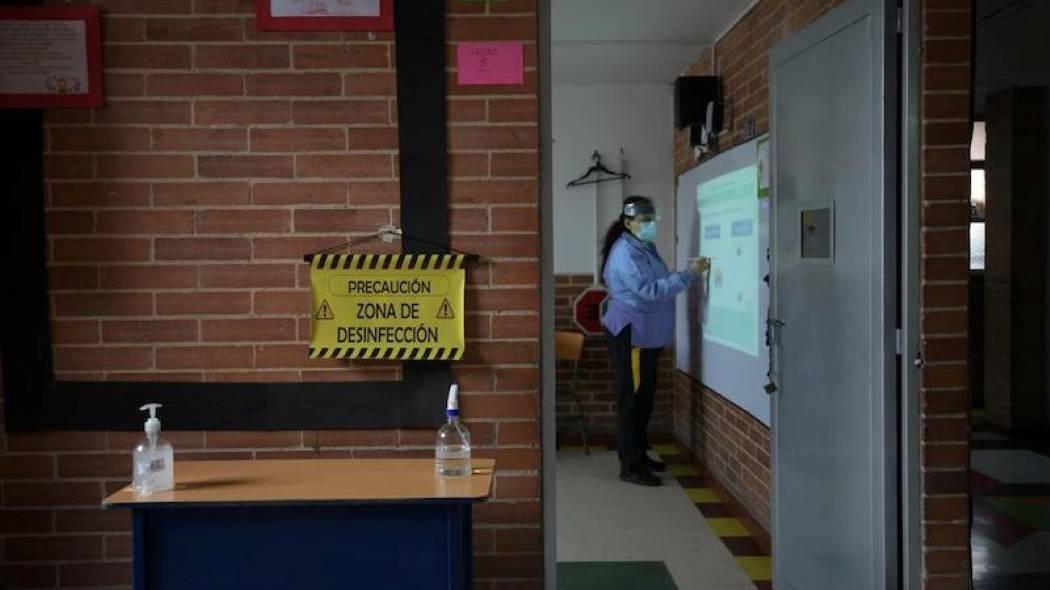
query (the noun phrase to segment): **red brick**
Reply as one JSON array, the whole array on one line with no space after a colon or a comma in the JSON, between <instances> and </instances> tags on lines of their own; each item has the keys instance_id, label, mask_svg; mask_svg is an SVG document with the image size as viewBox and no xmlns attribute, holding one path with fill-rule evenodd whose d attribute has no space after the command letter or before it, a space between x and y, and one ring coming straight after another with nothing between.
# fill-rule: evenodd
<instances>
[{"instance_id":1,"label":"red brick","mask_svg":"<svg viewBox=\"0 0 1050 590\"><path fill-rule=\"evenodd\" d=\"M348 155L304 155L296 157L296 177L302 177L390 178L393 176L393 162L391 156L363 153Z\"/></svg>"},{"instance_id":2,"label":"red brick","mask_svg":"<svg viewBox=\"0 0 1050 590\"><path fill-rule=\"evenodd\" d=\"M55 315L60 317L65 316L112 316L149 315L152 311L152 296L147 293L129 293L111 292L109 293L91 293L61 294L55 296Z\"/></svg>"},{"instance_id":3,"label":"red brick","mask_svg":"<svg viewBox=\"0 0 1050 590\"><path fill-rule=\"evenodd\" d=\"M60 320L56 319L51 322L51 328L52 342L56 344L91 344L100 342L100 327L99 322L95 321L71 320Z\"/></svg>"},{"instance_id":4,"label":"red brick","mask_svg":"<svg viewBox=\"0 0 1050 590\"><path fill-rule=\"evenodd\" d=\"M198 234L242 234L265 233L284 233L289 231L291 223L291 215L287 210L265 209L253 210L207 210L198 212L196 230Z\"/></svg>"},{"instance_id":5,"label":"red brick","mask_svg":"<svg viewBox=\"0 0 1050 590\"><path fill-rule=\"evenodd\" d=\"M541 435L539 422L535 421L523 422L510 422L504 421L499 424L498 444L503 445L519 445L523 444L534 445L539 445Z\"/></svg>"},{"instance_id":6,"label":"red brick","mask_svg":"<svg viewBox=\"0 0 1050 590\"><path fill-rule=\"evenodd\" d=\"M160 151L243 151L247 149L247 132L242 129L184 129L162 128L152 130L152 149Z\"/></svg>"},{"instance_id":7,"label":"red brick","mask_svg":"<svg viewBox=\"0 0 1050 590\"><path fill-rule=\"evenodd\" d=\"M344 183L259 182L252 187L252 202L258 205L331 204L343 204L347 203L348 186Z\"/></svg>"},{"instance_id":8,"label":"red brick","mask_svg":"<svg viewBox=\"0 0 1050 590\"><path fill-rule=\"evenodd\" d=\"M487 232L489 225L489 221L488 210L484 208L453 208L450 212L450 230L452 233L473 232Z\"/></svg>"},{"instance_id":9,"label":"red brick","mask_svg":"<svg viewBox=\"0 0 1050 590\"><path fill-rule=\"evenodd\" d=\"M294 319L286 318L268 318L260 319L203 320L201 324L202 328L202 342L261 342L294 340L296 333L296 324Z\"/></svg>"},{"instance_id":10,"label":"red brick","mask_svg":"<svg viewBox=\"0 0 1050 590\"><path fill-rule=\"evenodd\" d=\"M200 283L202 288L268 288L295 287L295 267L287 264L236 264L234 265L209 265L201 267L200 274Z\"/></svg>"},{"instance_id":11,"label":"red brick","mask_svg":"<svg viewBox=\"0 0 1050 590\"><path fill-rule=\"evenodd\" d=\"M285 45L197 45L194 62L196 69L279 69L288 68L290 64L289 46Z\"/></svg>"},{"instance_id":12,"label":"red brick","mask_svg":"<svg viewBox=\"0 0 1050 590\"><path fill-rule=\"evenodd\" d=\"M43 483L13 482L5 483L5 491L4 504L8 507L22 506L45 507L52 508L62 506L98 506L102 500L102 488L98 482L66 482L52 481Z\"/></svg>"},{"instance_id":13,"label":"red brick","mask_svg":"<svg viewBox=\"0 0 1050 590\"><path fill-rule=\"evenodd\" d=\"M189 320L128 320L124 321L110 320L102 323L102 341L109 343L191 342L198 340L197 322Z\"/></svg>"},{"instance_id":14,"label":"red brick","mask_svg":"<svg viewBox=\"0 0 1050 590\"><path fill-rule=\"evenodd\" d=\"M253 364L253 352L251 347L233 346L190 346L186 347L158 347L156 352L158 369L180 369L184 368L197 369L251 368Z\"/></svg>"},{"instance_id":15,"label":"red brick","mask_svg":"<svg viewBox=\"0 0 1050 590\"><path fill-rule=\"evenodd\" d=\"M349 148L355 150L396 150L399 146L399 142L398 131L396 127L357 127L349 129Z\"/></svg>"},{"instance_id":16,"label":"red brick","mask_svg":"<svg viewBox=\"0 0 1050 590\"><path fill-rule=\"evenodd\" d=\"M23 562L32 561L60 561L102 559L102 536L83 536L41 537L29 536L19 538L17 542L9 542L5 544L5 559L9 561Z\"/></svg>"},{"instance_id":17,"label":"red brick","mask_svg":"<svg viewBox=\"0 0 1050 590\"><path fill-rule=\"evenodd\" d=\"M145 40L144 32L145 28L145 23L144 19L135 17L118 17L104 14L102 20L102 36L104 42L140 42ZM111 91L108 85L105 87L107 94Z\"/></svg>"},{"instance_id":18,"label":"red brick","mask_svg":"<svg viewBox=\"0 0 1050 590\"><path fill-rule=\"evenodd\" d=\"M101 182L79 183L63 183L50 183L51 203L52 207L82 207L103 208L148 206L150 202L150 185L146 183L125 182L117 183Z\"/></svg>"},{"instance_id":19,"label":"red brick","mask_svg":"<svg viewBox=\"0 0 1050 590\"><path fill-rule=\"evenodd\" d=\"M285 124L291 122L291 104L286 101L254 100L248 101L244 100L210 101L201 100L195 102L195 122L200 125L244 125Z\"/></svg>"},{"instance_id":20,"label":"red brick","mask_svg":"<svg viewBox=\"0 0 1050 590\"><path fill-rule=\"evenodd\" d=\"M296 101L292 108L292 118L295 124L302 125L334 124L357 125L386 125L390 123L390 114L388 100L354 99L346 100L324 100Z\"/></svg>"},{"instance_id":21,"label":"red brick","mask_svg":"<svg viewBox=\"0 0 1050 590\"><path fill-rule=\"evenodd\" d=\"M345 75L345 93L350 96L386 96L393 97L396 93L396 78L394 72L357 72Z\"/></svg>"},{"instance_id":22,"label":"red brick","mask_svg":"<svg viewBox=\"0 0 1050 590\"><path fill-rule=\"evenodd\" d=\"M310 293L306 291L274 291L259 291L254 294L253 305L253 313L258 314L308 314L311 304Z\"/></svg>"},{"instance_id":23,"label":"red brick","mask_svg":"<svg viewBox=\"0 0 1050 590\"><path fill-rule=\"evenodd\" d=\"M55 461L53 456L47 455L9 455L0 456L0 479L6 481L24 479L51 479L55 474Z\"/></svg>"},{"instance_id":24,"label":"red brick","mask_svg":"<svg viewBox=\"0 0 1050 590\"><path fill-rule=\"evenodd\" d=\"M452 237L452 246L458 249L491 257L511 257L522 258L538 256L539 251L538 236L533 235L527 236L492 236L458 235Z\"/></svg>"},{"instance_id":25,"label":"red brick","mask_svg":"<svg viewBox=\"0 0 1050 590\"><path fill-rule=\"evenodd\" d=\"M300 152L346 150L347 142L346 132L342 129L336 128L312 128L310 129L253 129L251 135L251 150L255 152Z\"/></svg>"},{"instance_id":26,"label":"red brick","mask_svg":"<svg viewBox=\"0 0 1050 590\"><path fill-rule=\"evenodd\" d=\"M130 514L126 511L110 511L97 507L88 509L55 510L55 530L60 533L79 532L114 532L131 531L131 521Z\"/></svg>"},{"instance_id":27,"label":"red brick","mask_svg":"<svg viewBox=\"0 0 1050 590\"><path fill-rule=\"evenodd\" d=\"M390 47L384 44L365 45L359 44L325 45L311 45L306 44L294 46L293 51L294 67L298 69L337 69L360 68L383 68L390 66Z\"/></svg>"},{"instance_id":28,"label":"red brick","mask_svg":"<svg viewBox=\"0 0 1050 590\"><path fill-rule=\"evenodd\" d=\"M488 114L486 102L484 100L472 98L466 99L461 98L447 101L446 115L449 123L480 122L484 122Z\"/></svg>"},{"instance_id":29,"label":"red brick","mask_svg":"<svg viewBox=\"0 0 1050 590\"><path fill-rule=\"evenodd\" d=\"M504 16L496 17L495 16L465 16L449 19L447 34L448 39L454 41L497 40L515 39L528 40L533 40L537 38L537 19L533 16Z\"/></svg>"},{"instance_id":30,"label":"red brick","mask_svg":"<svg viewBox=\"0 0 1050 590\"><path fill-rule=\"evenodd\" d=\"M117 266L107 265L102 268L102 288L109 290L156 289L191 289L197 286L197 271L195 267L177 266Z\"/></svg>"},{"instance_id":31,"label":"red brick","mask_svg":"<svg viewBox=\"0 0 1050 590\"><path fill-rule=\"evenodd\" d=\"M328 236L308 238L301 237L279 238L254 238L253 243L253 256L254 260L278 259L294 260L300 262L304 254L339 245L338 239Z\"/></svg>"},{"instance_id":32,"label":"red brick","mask_svg":"<svg viewBox=\"0 0 1050 590\"><path fill-rule=\"evenodd\" d=\"M10 432L6 434L7 446L7 451L14 452L68 451L87 450L105 450L105 433L91 432L59 431L55 432L41 431L38 432Z\"/></svg>"},{"instance_id":33,"label":"red brick","mask_svg":"<svg viewBox=\"0 0 1050 590\"><path fill-rule=\"evenodd\" d=\"M94 232L94 218L92 212L86 211L51 211L46 213L46 227L49 235L55 235L64 234L68 235L85 234L90 234Z\"/></svg>"},{"instance_id":34,"label":"red brick","mask_svg":"<svg viewBox=\"0 0 1050 590\"><path fill-rule=\"evenodd\" d=\"M464 414L476 418L526 418L539 416L539 403L534 395L499 394L479 395L468 395L464 394L461 401Z\"/></svg>"},{"instance_id":35,"label":"red brick","mask_svg":"<svg viewBox=\"0 0 1050 590\"><path fill-rule=\"evenodd\" d=\"M455 204L507 204L511 203L534 204L538 201L538 187L536 182L529 180L455 180L451 183L450 200Z\"/></svg>"},{"instance_id":36,"label":"red brick","mask_svg":"<svg viewBox=\"0 0 1050 590\"><path fill-rule=\"evenodd\" d=\"M45 155L44 160L44 175L46 179L76 179L93 178L95 174L95 162L93 156Z\"/></svg>"},{"instance_id":37,"label":"red brick","mask_svg":"<svg viewBox=\"0 0 1050 590\"><path fill-rule=\"evenodd\" d=\"M486 502L475 506L474 511L474 522L484 524L539 524L541 520L541 511L539 502Z\"/></svg>"},{"instance_id":38,"label":"red brick","mask_svg":"<svg viewBox=\"0 0 1050 590\"><path fill-rule=\"evenodd\" d=\"M496 387L501 391L530 390L536 390L539 386L539 371L535 368L498 368L496 371Z\"/></svg>"},{"instance_id":39,"label":"red brick","mask_svg":"<svg viewBox=\"0 0 1050 590\"><path fill-rule=\"evenodd\" d=\"M153 189L155 205L160 206L203 205L241 205L250 203L250 188L248 182L230 182L205 182L161 183L155 184Z\"/></svg>"},{"instance_id":40,"label":"red brick","mask_svg":"<svg viewBox=\"0 0 1050 590\"><path fill-rule=\"evenodd\" d=\"M374 231L381 225L390 222L389 213L384 209L351 209L329 210L316 209L318 210L295 210L295 231L303 233L320 233Z\"/></svg>"},{"instance_id":41,"label":"red brick","mask_svg":"<svg viewBox=\"0 0 1050 590\"><path fill-rule=\"evenodd\" d=\"M136 127L105 128L57 127L49 130L49 144L51 151L96 152L130 151L147 150L149 146L149 129Z\"/></svg>"},{"instance_id":42,"label":"red brick","mask_svg":"<svg viewBox=\"0 0 1050 590\"><path fill-rule=\"evenodd\" d=\"M453 127L449 129L449 150L490 149L535 149L539 146L538 133L538 128L534 126L501 126L497 127Z\"/></svg>"},{"instance_id":43,"label":"red brick","mask_svg":"<svg viewBox=\"0 0 1050 590\"><path fill-rule=\"evenodd\" d=\"M230 260L249 259L251 253L249 240L240 238L158 238L155 245L156 251L155 256L157 260Z\"/></svg>"},{"instance_id":44,"label":"red brick","mask_svg":"<svg viewBox=\"0 0 1050 590\"><path fill-rule=\"evenodd\" d=\"M524 177L535 178L539 171L539 161L538 154L534 152L514 152L510 153L492 153L491 174L495 177Z\"/></svg>"},{"instance_id":45,"label":"red brick","mask_svg":"<svg viewBox=\"0 0 1050 590\"><path fill-rule=\"evenodd\" d=\"M489 174L489 158L488 154L469 153L453 153L449 155L449 175L452 177L487 177Z\"/></svg>"},{"instance_id":46,"label":"red brick","mask_svg":"<svg viewBox=\"0 0 1050 590\"><path fill-rule=\"evenodd\" d=\"M103 65L106 70L123 69L156 70L189 69L191 64L191 54L189 45L155 45L136 44L132 45L107 45L103 54Z\"/></svg>"},{"instance_id":47,"label":"red brick","mask_svg":"<svg viewBox=\"0 0 1050 590\"><path fill-rule=\"evenodd\" d=\"M232 449L245 448L249 449L266 448L291 448L303 446L303 437L301 431L272 431L268 432L256 431L226 431L222 432L206 432L206 447L210 449Z\"/></svg>"},{"instance_id":48,"label":"red brick","mask_svg":"<svg viewBox=\"0 0 1050 590\"><path fill-rule=\"evenodd\" d=\"M539 338L540 324L538 317L534 316L520 316L499 315L492 317L492 337L497 339L504 338Z\"/></svg>"},{"instance_id":49,"label":"red brick","mask_svg":"<svg viewBox=\"0 0 1050 590\"><path fill-rule=\"evenodd\" d=\"M489 101L489 120L495 122L518 122L535 123L538 119L538 102L534 99L494 99Z\"/></svg>"},{"instance_id":50,"label":"red brick","mask_svg":"<svg viewBox=\"0 0 1050 590\"><path fill-rule=\"evenodd\" d=\"M185 74L152 74L147 77L146 92L152 96L185 96L189 97L212 96L240 96L244 94L244 85L241 76L226 74L190 73Z\"/></svg>"},{"instance_id":51,"label":"red brick","mask_svg":"<svg viewBox=\"0 0 1050 590\"><path fill-rule=\"evenodd\" d=\"M147 235L164 234L188 234L194 231L193 215L192 211L162 210L128 210L126 211L103 211L98 213L98 232L106 234L143 234Z\"/></svg>"},{"instance_id":52,"label":"red brick","mask_svg":"<svg viewBox=\"0 0 1050 590\"><path fill-rule=\"evenodd\" d=\"M195 176L195 166L194 159L190 156L148 155L125 155L116 156L101 156L97 157L98 174L99 178L183 178Z\"/></svg>"},{"instance_id":53,"label":"red brick","mask_svg":"<svg viewBox=\"0 0 1050 590\"><path fill-rule=\"evenodd\" d=\"M63 587L96 587L129 586L132 582L132 568L130 562L123 562L101 563L67 564L59 565L59 575Z\"/></svg>"},{"instance_id":54,"label":"red brick","mask_svg":"<svg viewBox=\"0 0 1050 590\"><path fill-rule=\"evenodd\" d=\"M153 352L151 348L128 347L85 348L79 347L60 347L56 349L56 369L62 371L122 370L148 369L153 367Z\"/></svg>"},{"instance_id":55,"label":"red brick","mask_svg":"<svg viewBox=\"0 0 1050 590\"><path fill-rule=\"evenodd\" d=\"M45 510L2 510L0 514L0 534L40 534L52 532L53 517L51 511Z\"/></svg>"},{"instance_id":56,"label":"red brick","mask_svg":"<svg viewBox=\"0 0 1050 590\"><path fill-rule=\"evenodd\" d=\"M518 262L504 261L494 266L492 270L492 280L493 284L502 285L535 285L539 283L539 267L538 262Z\"/></svg>"},{"instance_id":57,"label":"red brick","mask_svg":"<svg viewBox=\"0 0 1050 590\"><path fill-rule=\"evenodd\" d=\"M145 31L147 39L151 41L205 41L209 42L224 41L241 41L241 21L233 18L202 18L198 17L193 19L179 18L152 18L147 20Z\"/></svg>"},{"instance_id":58,"label":"red brick","mask_svg":"<svg viewBox=\"0 0 1050 590\"><path fill-rule=\"evenodd\" d=\"M246 88L248 96L304 96L308 97L331 96L338 96L342 94L342 79L339 74L331 73L320 73L316 74L256 74L246 77Z\"/></svg>"},{"instance_id":59,"label":"red brick","mask_svg":"<svg viewBox=\"0 0 1050 590\"><path fill-rule=\"evenodd\" d=\"M543 549L543 531L537 527L533 529L495 529L495 536L496 551L500 553L520 553L524 552L533 553L540 553Z\"/></svg>"},{"instance_id":60,"label":"red brick","mask_svg":"<svg viewBox=\"0 0 1050 590\"><path fill-rule=\"evenodd\" d=\"M66 454L60 455L58 465L59 478L130 478L132 459L129 447L125 453L100 454L96 453Z\"/></svg>"},{"instance_id":61,"label":"red brick","mask_svg":"<svg viewBox=\"0 0 1050 590\"><path fill-rule=\"evenodd\" d=\"M293 161L291 157L279 156L200 156L198 159L199 173L202 177L223 178L276 178L293 176Z\"/></svg>"},{"instance_id":62,"label":"red brick","mask_svg":"<svg viewBox=\"0 0 1050 590\"><path fill-rule=\"evenodd\" d=\"M355 181L350 183L349 187L350 191L349 200L352 205L370 205L393 204L399 203L400 194L398 182L369 180L370 181Z\"/></svg>"}]
</instances>

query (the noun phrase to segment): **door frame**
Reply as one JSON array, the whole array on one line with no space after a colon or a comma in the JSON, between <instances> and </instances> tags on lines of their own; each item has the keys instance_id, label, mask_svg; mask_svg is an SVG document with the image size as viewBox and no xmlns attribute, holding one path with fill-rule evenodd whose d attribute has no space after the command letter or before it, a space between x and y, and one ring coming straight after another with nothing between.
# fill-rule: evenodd
<instances>
[{"instance_id":1,"label":"door frame","mask_svg":"<svg viewBox=\"0 0 1050 590\"><path fill-rule=\"evenodd\" d=\"M875 247L882 251L881 283L873 286L874 300L882 304L880 309L873 310L872 335L874 342L872 360L884 359L876 387L882 384L881 420L873 416L873 449L883 449L881 460L873 463L874 474L881 478L883 502L873 506L875 568L869 574L876 587L902 588L902 568L911 560L904 557L901 550L913 551L907 542L909 522L901 520L905 509L903 467L906 462L900 452L906 429L900 416L901 398L907 388L898 378L911 374L901 372L901 348L905 324L903 318L914 311L901 295L901 287L912 288L912 281L906 281L905 272L908 265L902 263L902 254L911 255L910 233L904 230L905 222L911 221L901 200L901 159L908 151L902 149L900 115L899 19L902 15L895 0L848 0L831 11L852 23L865 17L870 6L873 14L872 40L874 45L873 59L881 76L882 116L873 118L873 134L882 134L883 149L870 152L873 169L872 181L885 195L882 210L876 213L881 221L881 233L877 234ZM789 36L770 50L769 116L771 142L777 134L775 66L843 29L839 23L822 18ZM773 438L772 460L773 464L771 535L774 543L773 576L777 580L776 533L779 524L776 496L779 487L777 429L778 415L776 397L771 402ZM771 269L773 292L770 299L771 317L777 317L777 257L774 253ZM770 244L778 244L777 200L774 194L771 211ZM771 173L775 181L778 163L775 155L771 160ZM775 364L780 365L776 346L771 351Z\"/></svg>"}]
</instances>

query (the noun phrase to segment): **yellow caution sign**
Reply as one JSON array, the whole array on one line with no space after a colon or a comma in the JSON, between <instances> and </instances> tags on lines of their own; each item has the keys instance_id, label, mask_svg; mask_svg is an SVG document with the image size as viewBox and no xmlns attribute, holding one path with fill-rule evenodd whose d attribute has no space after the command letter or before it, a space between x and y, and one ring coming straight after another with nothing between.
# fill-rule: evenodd
<instances>
[{"instance_id":1,"label":"yellow caution sign","mask_svg":"<svg viewBox=\"0 0 1050 590\"><path fill-rule=\"evenodd\" d=\"M436 254L378 255L350 255L322 254L314 256L311 263L312 319L309 357L320 359L458 360L462 357L465 345L464 322L465 256Z\"/></svg>"}]
</instances>

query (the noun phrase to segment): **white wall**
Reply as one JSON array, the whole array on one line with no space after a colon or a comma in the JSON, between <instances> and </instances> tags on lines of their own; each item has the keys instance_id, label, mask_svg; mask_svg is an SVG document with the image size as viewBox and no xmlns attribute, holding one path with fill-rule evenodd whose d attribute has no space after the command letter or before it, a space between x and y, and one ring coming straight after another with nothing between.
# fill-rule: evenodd
<instances>
[{"instance_id":1,"label":"white wall","mask_svg":"<svg viewBox=\"0 0 1050 590\"><path fill-rule=\"evenodd\" d=\"M610 223L618 217L623 196L639 194L653 198L662 215L657 244L662 256L670 265L673 257L674 209L673 106L671 86L650 85L555 85L552 94L553 142L554 268L555 274L589 274L595 271L599 243ZM566 184L586 171L591 164L591 155L596 148L602 155L604 165L613 170L620 170L620 147L625 151L628 172L633 177L622 186L616 181L567 190ZM598 202L598 222L596 226L596 198Z\"/></svg>"}]
</instances>

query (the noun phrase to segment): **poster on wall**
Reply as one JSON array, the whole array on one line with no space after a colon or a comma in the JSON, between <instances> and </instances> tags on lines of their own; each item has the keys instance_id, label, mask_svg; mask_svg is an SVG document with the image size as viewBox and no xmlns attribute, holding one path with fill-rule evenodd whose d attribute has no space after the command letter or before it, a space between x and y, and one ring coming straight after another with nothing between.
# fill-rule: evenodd
<instances>
[{"instance_id":1,"label":"poster on wall","mask_svg":"<svg viewBox=\"0 0 1050 590\"><path fill-rule=\"evenodd\" d=\"M524 85L524 47L521 41L502 41L500 42L460 42L457 47L457 81L460 86L489 85Z\"/></svg>"},{"instance_id":2,"label":"poster on wall","mask_svg":"<svg viewBox=\"0 0 1050 590\"><path fill-rule=\"evenodd\" d=\"M0 7L0 108L88 108L102 106L101 51L98 10L94 7Z\"/></svg>"},{"instance_id":3,"label":"poster on wall","mask_svg":"<svg viewBox=\"0 0 1050 590\"><path fill-rule=\"evenodd\" d=\"M386 32L394 30L393 0L257 0L257 27L264 31L292 30L305 31L363 31Z\"/></svg>"}]
</instances>

